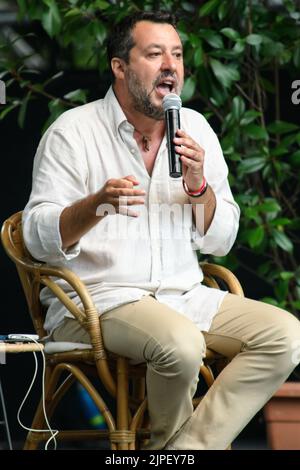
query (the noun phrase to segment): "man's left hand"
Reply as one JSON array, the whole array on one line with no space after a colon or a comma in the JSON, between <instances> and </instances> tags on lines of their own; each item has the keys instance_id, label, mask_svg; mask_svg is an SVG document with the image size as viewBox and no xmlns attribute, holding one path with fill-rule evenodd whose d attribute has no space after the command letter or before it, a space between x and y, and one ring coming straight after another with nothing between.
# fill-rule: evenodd
<instances>
[{"instance_id":1,"label":"man's left hand","mask_svg":"<svg viewBox=\"0 0 300 470\"><path fill-rule=\"evenodd\" d=\"M178 129L174 140L176 153L181 154L182 168L183 178L189 191L197 191L200 187L202 183L203 175L203 168L205 151L187 134L181 129Z\"/></svg>"}]
</instances>

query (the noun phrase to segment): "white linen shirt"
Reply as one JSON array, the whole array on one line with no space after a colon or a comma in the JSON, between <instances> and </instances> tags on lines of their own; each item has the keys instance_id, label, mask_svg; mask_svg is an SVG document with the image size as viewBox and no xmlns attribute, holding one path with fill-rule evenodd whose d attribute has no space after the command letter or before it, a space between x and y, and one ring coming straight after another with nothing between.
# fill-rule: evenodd
<instances>
[{"instance_id":1,"label":"white linen shirt","mask_svg":"<svg viewBox=\"0 0 300 470\"><path fill-rule=\"evenodd\" d=\"M181 108L181 127L188 134L205 150L204 174L216 196L216 210L211 224L206 234L202 237L194 225L189 199L182 188L182 178L169 178L169 171L166 138L162 139L151 177L147 172L143 159L133 135L134 127L127 121L111 86L104 98L65 112L52 124L42 138L37 150L34 163L32 192L23 214L24 242L34 258L54 265L67 267L76 273L86 285L91 294L100 314L126 303L139 300L142 296L152 294L158 300L191 319L201 330L208 331L212 321L226 292L201 285L203 274L198 263L196 248L204 254L226 255L232 247L238 231L239 209L232 196L227 179L228 170L217 137L204 117L195 110ZM136 218L118 214L109 214L84 235L77 244L64 252L59 229L59 221L62 210L76 201L100 190L109 178L121 178L128 175L134 175L140 183L138 188L146 190L145 206L130 206L134 210L140 210L140 216ZM63 321L64 316L73 317L47 287L41 291L41 302L48 307L45 328L49 334ZM79 298L65 281L57 280L59 284L79 306ZM190 209L183 217L182 207ZM177 209L168 213L168 207Z\"/></svg>"}]
</instances>

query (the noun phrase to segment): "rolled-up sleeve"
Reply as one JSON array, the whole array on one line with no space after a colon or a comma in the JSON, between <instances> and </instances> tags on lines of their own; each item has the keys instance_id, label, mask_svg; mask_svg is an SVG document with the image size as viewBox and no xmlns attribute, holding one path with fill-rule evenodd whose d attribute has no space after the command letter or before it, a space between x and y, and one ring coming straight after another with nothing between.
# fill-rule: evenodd
<instances>
[{"instance_id":1,"label":"rolled-up sleeve","mask_svg":"<svg viewBox=\"0 0 300 470\"><path fill-rule=\"evenodd\" d=\"M33 172L33 185L29 200L23 212L23 224L24 242L32 256L39 260L55 264L69 260L79 255L80 251L80 241L67 250L63 250L59 226L60 216L63 209L78 200L86 196L86 189L87 167L84 163L84 159L78 134L70 129L64 129L50 128L40 142L35 158Z\"/></svg>"},{"instance_id":2,"label":"rolled-up sleeve","mask_svg":"<svg viewBox=\"0 0 300 470\"><path fill-rule=\"evenodd\" d=\"M234 200L228 181L228 170L218 138L206 121L205 129L205 133L208 143L205 153L204 168L204 174L216 197L216 207L212 222L204 236L203 237L194 225L193 239L194 247L204 254L211 254L217 256L224 256L229 252L237 236L239 225L240 210L237 204Z\"/></svg>"}]
</instances>

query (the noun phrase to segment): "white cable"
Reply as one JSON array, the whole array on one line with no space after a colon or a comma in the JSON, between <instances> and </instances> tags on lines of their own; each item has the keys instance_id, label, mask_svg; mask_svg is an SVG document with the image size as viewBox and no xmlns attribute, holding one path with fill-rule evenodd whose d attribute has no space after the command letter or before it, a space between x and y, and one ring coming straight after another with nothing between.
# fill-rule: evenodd
<instances>
[{"instance_id":1,"label":"white cable","mask_svg":"<svg viewBox=\"0 0 300 470\"><path fill-rule=\"evenodd\" d=\"M20 418L20 414L24 404L30 392L35 381L38 369L38 364L37 357L35 352L33 352L35 360L35 369L33 378L24 398L21 404L17 413L17 419L21 427L26 430L32 432L51 432L51 437L47 441L45 445L45 450L48 450L49 443L53 440L54 442L54 448L56 451L57 445L56 437L59 431L57 430L52 430L51 426L50 426L46 412L45 405L45 373L46 365L45 356L43 350L41 350L43 361L42 387L42 399L43 411L46 424L49 429L33 429L26 426L21 422ZM26 335L21 335L25 338L39 345L41 344L31 337Z\"/></svg>"}]
</instances>

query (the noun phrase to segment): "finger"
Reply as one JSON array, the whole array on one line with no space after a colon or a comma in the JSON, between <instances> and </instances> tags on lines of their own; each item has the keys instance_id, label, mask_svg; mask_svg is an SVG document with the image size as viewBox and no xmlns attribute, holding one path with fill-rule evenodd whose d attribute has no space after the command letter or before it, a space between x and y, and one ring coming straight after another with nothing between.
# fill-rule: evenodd
<instances>
[{"instance_id":1,"label":"finger","mask_svg":"<svg viewBox=\"0 0 300 470\"><path fill-rule=\"evenodd\" d=\"M130 176L124 176L126 177L116 179L116 178L109 179L106 184L107 186L120 187L125 187L132 188L132 186L135 186L139 184L139 181L132 175L128 175Z\"/></svg>"},{"instance_id":2,"label":"finger","mask_svg":"<svg viewBox=\"0 0 300 470\"><path fill-rule=\"evenodd\" d=\"M106 185L106 189L110 191L113 187L115 189L122 188L131 188L133 187L133 183L125 179L111 179L107 181Z\"/></svg>"},{"instance_id":3,"label":"finger","mask_svg":"<svg viewBox=\"0 0 300 470\"><path fill-rule=\"evenodd\" d=\"M119 214L126 216L134 217L138 217L139 216L139 212L135 211L133 211L126 206L119 206L118 211Z\"/></svg>"},{"instance_id":4,"label":"finger","mask_svg":"<svg viewBox=\"0 0 300 470\"><path fill-rule=\"evenodd\" d=\"M178 130L177 128L176 134L180 136L187 136L187 135L184 130L179 128Z\"/></svg>"},{"instance_id":5,"label":"finger","mask_svg":"<svg viewBox=\"0 0 300 470\"><path fill-rule=\"evenodd\" d=\"M119 206L118 209L118 213L122 215L123 215L130 217L137 217L141 214L138 212L133 210L126 206Z\"/></svg>"},{"instance_id":6,"label":"finger","mask_svg":"<svg viewBox=\"0 0 300 470\"><path fill-rule=\"evenodd\" d=\"M137 196L141 196L146 194L146 191L141 189L123 188L111 188L110 193L111 195L115 197L120 196L133 196L131 197Z\"/></svg>"},{"instance_id":7,"label":"finger","mask_svg":"<svg viewBox=\"0 0 300 470\"><path fill-rule=\"evenodd\" d=\"M129 176L125 176L123 179L127 180L131 182L135 185L138 185L139 183L139 182L134 175L127 175Z\"/></svg>"},{"instance_id":8,"label":"finger","mask_svg":"<svg viewBox=\"0 0 300 470\"><path fill-rule=\"evenodd\" d=\"M119 205L125 206L128 205L136 205L145 204L145 203L144 199L140 198L130 198L126 196L120 196L119 199Z\"/></svg>"},{"instance_id":9,"label":"finger","mask_svg":"<svg viewBox=\"0 0 300 470\"><path fill-rule=\"evenodd\" d=\"M195 152L195 150L184 147L175 146L175 148L176 152L189 158L197 162L202 162L203 160L203 155L202 157L200 153Z\"/></svg>"},{"instance_id":10,"label":"finger","mask_svg":"<svg viewBox=\"0 0 300 470\"><path fill-rule=\"evenodd\" d=\"M177 145L181 145L195 150L196 151L201 153L202 151L204 154L204 150L192 139L188 137L178 138L180 137L175 137L174 139L174 143Z\"/></svg>"},{"instance_id":11,"label":"finger","mask_svg":"<svg viewBox=\"0 0 300 470\"><path fill-rule=\"evenodd\" d=\"M199 166L199 162L196 162L190 158L182 155L181 156L180 158L184 164L185 165L190 168L196 171L197 171L201 170L202 166Z\"/></svg>"}]
</instances>

